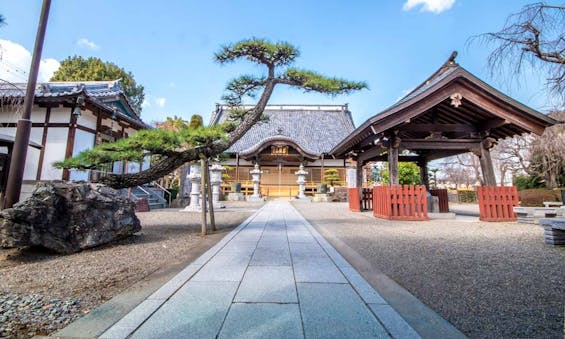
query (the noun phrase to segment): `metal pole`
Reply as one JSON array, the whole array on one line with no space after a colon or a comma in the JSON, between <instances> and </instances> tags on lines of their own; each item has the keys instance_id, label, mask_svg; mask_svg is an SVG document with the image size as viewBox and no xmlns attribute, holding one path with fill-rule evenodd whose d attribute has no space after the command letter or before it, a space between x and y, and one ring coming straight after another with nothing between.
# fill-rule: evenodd
<instances>
[{"instance_id":1,"label":"metal pole","mask_svg":"<svg viewBox=\"0 0 565 339\"><path fill-rule=\"evenodd\" d=\"M24 102L24 110L21 117L18 121L12 158L10 164L8 179L6 187L6 192L4 208L9 208L19 201L24 172L27 153L31 130L31 112L33 105L38 74L43 46L51 0L43 0L34 49Z\"/></svg>"}]
</instances>

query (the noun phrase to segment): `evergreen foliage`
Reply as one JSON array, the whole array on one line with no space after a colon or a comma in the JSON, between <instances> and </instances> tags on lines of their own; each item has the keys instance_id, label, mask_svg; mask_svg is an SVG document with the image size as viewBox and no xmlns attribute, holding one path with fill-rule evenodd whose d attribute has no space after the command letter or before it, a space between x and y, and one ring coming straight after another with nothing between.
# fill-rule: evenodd
<instances>
[{"instance_id":1,"label":"evergreen foliage","mask_svg":"<svg viewBox=\"0 0 565 339\"><path fill-rule=\"evenodd\" d=\"M121 81L124 91L132 106L137 112L141 112L141 106L145 97L144 92L144 87L137 84L132 73L127 71L113 63L109 62L105 62L98 58L94 57L84 58L80 56L72 56L62 61L60 67L54 74L50 81L109 81L121 79Z\"/></svg>"},{"instance_id":2,"label":"evergreen foliage","mask_svg":"<svg viewBox=\"0 0 565 339\"><path fill-rule=\"evenodd\" d=\"M398 169L399 185L416 185L421 184L420 171L420 167L412 162L400 162L398 165ZM381 173L383 181L386 183L389 183L389 175L388 166L385 166L385 168Z\"/></svg>"},{"instance_id":3,"label":"evergreen foliage","mask_svg":"<svg viewBox=\"0 0 565 339\"><path fill-rule=\"evenodd\" d=\"M220 125L204 127L201 116L193 116L187 127L185 121L176 117L167 119L163 124L166 128L140 131L128 138L112 143L98 145L94 149L83 152L75 157L55 164L60 168L94 169L105 168L114 161L139 161L149 154L157 156L151 167L139 173L121 174L108 174L97 181L115 188L121 188L137 186L163 177L188 162L218 157L249 130L254 124L262 120L264 110L276 85L287 85L307 91L314 91L332 95L347 93L368 87L362 82L353 82L336 78L326 78L314 72L288 69L281 76L276 75L277 67L285 67L291 64L300 53L294 46L284 42L272 43L263 39L250 39L222 47L215 57L218 62L223 64L233 62L239 59L245 59L265 67L266 75L245 75L232 80L227 86L224 99L231 109L228 121ZM68 61L69 66L65 67L63 72L56 74L56 79L63 80L74 67L73 59L78 59L77 64L81 65L86 61L78 56ZM241 105L244 96L255 98L259 96L256 106L250 109L243 109Z\"/></svg>"},{"instance_id":4,"label":"evergreen foliage","mask_svg":"<svg viewBox=\"0 0 565 339\"><path fill-rule=\"evenodd\" d=\"M327 168L329 169L324 170L324 183L331 185L329 186L334 186L335 183L341 181L341 178L337 169L331 168Z\"/></svg>"}]
</instances>

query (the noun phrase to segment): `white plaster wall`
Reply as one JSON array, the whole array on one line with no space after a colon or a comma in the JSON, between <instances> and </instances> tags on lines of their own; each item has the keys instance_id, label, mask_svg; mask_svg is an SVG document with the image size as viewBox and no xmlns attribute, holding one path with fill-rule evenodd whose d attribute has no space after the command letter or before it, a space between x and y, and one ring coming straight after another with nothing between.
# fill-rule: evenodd
<instances>
[{"instance_id":1,"label":"white plaster wall","mask_svg":"<svg viewBox=\"0 0 565 339\"><path fill-rule=\"evenodd\" d=\"M73 149L73 156L77 155L81 152L85 150L90 149L94 146L95 134L81 130L76 129L75 133L75 137ZM88 180L88 171L71 170L70 173L69 179L77 181L81 180L86 181Z\"/></svg>"},{"instance_id":2,"label":"white plaster wall","mask_svg":"<svg viewBox=\"0 0 565 339\"><path fill-rule=\"evenodd\" d=\"M36 148L32 147L28 147L24 172L24 180L36 180L36 178L39 162L40 150ZM30 141L33 141L39 144L41 144L42 137L43 133L43 128L31 128Z\"/></svg>"},{"instance_id":3,"label":"white plaster wall","mask_svg":"<svg viewBox=\"0 0 565 339\"><path fill-rule=\"evenodd\" d=\"M18 120L20 115L16 114L15 109L14 107L7 106L3 106L1 107L0 108L0 124L7 123L14 123Z\"/></svg>"},{"instance_id":4,"label":"white plaster wall","mask_svg":"<svg viewBox=\"0 0 565 339\"><path fill-rule=\"evenodd\" d=\"M56 108L52 108L51 111L49 123L70 123L71 108L65 107L58 107Z\"/></svg>"},{"instance_id":5,"label":"white plaster wall","mask_svg":"<svg viewBox=\"0 0 565 339\"><path fill-rule=\"evenodd\" d=\"M41 180L62 180L62 169L57 169L52 166L53 162L64 160L68 135L68 128L49 128L47 137L41 176Z\"/></svg>"},{"instance_id":6,"label":"white plaster wall","mask_svg":"<svg viewBox=\"0 0 565 339\"><path fill-rule=\"evenodd\" d=\"M0 124L5 123L16 123L21 116L21 111L20 113L16 113L15 107L0 107ZM45 122L46 108L35 105L32 108L31 119L33 123L41 123Z\"/></svg>"},{"instance_id":7,"label":"white plaster wall","mask_svg":"<svg viewBox=\"0 0 565 339\"><path fill-rule=\"evenodd\" d=\"M96 128L97 117L90 111L82 111L82 114L78 117L77 121L78 125L79 125L90 128L95 130Z\"/></svg>"},{"instance_id":8,"label":"white plaster wall","mask_svg":"<svg viewBox=\"0 0 565 339\"><path fill-rule=\"evenodd\" d=\"M39 106L34 105L32 109L32 112L31 117L32 123L44 123L45 121L45 117L47 108L37 107Z\"/></svg>"},{"instance_id":9,"label":"white plaster wall","mask_svg":"<svg viewBox=\"0 0 565 339\"><path fill-rule=\"evenodd\" d=\"M137 130L128 127L128 128L125 129L125 134L126 132L128 136L131 136L137 132Z\"/></svg>"}]
</instances>

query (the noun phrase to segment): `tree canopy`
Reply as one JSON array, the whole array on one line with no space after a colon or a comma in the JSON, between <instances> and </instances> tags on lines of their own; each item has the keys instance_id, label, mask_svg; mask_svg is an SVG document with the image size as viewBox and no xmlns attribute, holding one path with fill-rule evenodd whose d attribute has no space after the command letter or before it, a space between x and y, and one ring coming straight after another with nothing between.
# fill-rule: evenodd
<instances>
[{"instance_id":1,"label":"tree canopy","mask_svg":"<svg viewBox=\"0 0 565 339\"><path fill-rule=\"evenodd\" d=\"M72 56L62 61L59 68L50 80L53 81L108 81L120 79L125 93L133 107L137 112L141 112L141 108L144 98L144 87L137 84L132 73L127 71L113 63L109 62L105 62L98 58L94 57L84 58L80 56Z\"/></svg>"},{"instance_id":2,"label":"tree canopy","mask_svg":"<svg viewBox=\"0 0 565 339\"><path fill-rule=\"evenodd\" d=\"M215 55L216 61L221 64L231 63L242 58L264 67L264 74L256 75L244 75L234 79L228 83L224 99L230 107L230 114L226 123L212 126L190 125L175 132L162 129L148 130L141 131L128 138L112 143L99 145L76 156L56 164L60 168L94 169L103 167L114 161L128 160L137 161L150 154L158 156L150 168L139 173L119 174L108 174L97 181L115 188L123 188L137 186L160 178L168 174L185 163L218 156L244 135L260 119L276 85L286 85L301 89L307 92L313 91L333 95L348 93L366 88L366 83L323 76L315 72L295 69L289 67L299 55L298 49L286 42L275 43L262 39L254 38L223 46ZM252 109L243 109L242 102L245 96L258 99Z\"/></svg>"},{"instance_id":3,"label":"tree canopy","mask_svg":"<svg viewBox=\"0 0 565 339\"><path fill-rule=\"evenodd\" d=\"M562 99L565 99L565 6L551 5L541 2L525 5L522 10L509 16L503 28L497 32L486 33L477 37L496 46L490 55L488 61L489 67L493 73L503 73L510 70L510 74L516 75L521 73L524 66L529 65L538 72L543 72L547 80L548 88Z\"/></svg>"}]
</instances>

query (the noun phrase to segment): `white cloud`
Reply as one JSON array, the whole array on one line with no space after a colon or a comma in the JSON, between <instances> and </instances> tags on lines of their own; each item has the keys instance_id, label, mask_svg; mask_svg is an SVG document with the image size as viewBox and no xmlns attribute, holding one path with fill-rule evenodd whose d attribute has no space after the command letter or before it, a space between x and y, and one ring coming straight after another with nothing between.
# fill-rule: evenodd
<instances>
[{"instance_id":1,"label":"white cloud","mask_svg":"<svg viewBox=\"0 0 565 339\"><path fill-rule=\"evenodd\" d=\"M0 39L0 79L12 82L27 82L32 56L30 52L24 47L18 44L8 40L4 40ZM55 59L51 58L41 59L38 77L38 82L44 82L49 81L55 71L60 67L60 63Z\"/></svg>"},{"instance_id":2,"label":"white cloud","mask_svg":"<svg viewBox=\"0 0 565 339\"><path fill-rule=\"evenodd\" d=\"M167 99L165 98L156 98L155 100L155 104L160 107L164 107L166 103Z\"/></svg>"},{"instance_id":3,"label":"white cloud","mask_svg":"<svg viewBox=\"0 0 565 339\"><path fill-rule=\"evenodd\" d=\"M142 101L141 107L145 108L146 107L150 107L151 105L150 101L146 98L148 97L144 98L143 103Z\"/></svg>"},{"instance_id":4,"label":"white cloud","mask_svg":"<svg viewBox=\"0 0 565 339\"><path fill-rule=\"evenodd\" d=\"M93 50L97 50L100 48L97 44L92 41L91 41L86 38L80 38L76 43L78 46Z\"/></svg>"},{"instance_id":5,"label":"white cloud","mask_svg":"<svg viewBox=\"0 0 565 339\"><path fill-rule=\"evenodd\" d=\"M403 10L408 11L416 7L421 5L420 11L426 12L431 12L437 14L449 9L452 7L456 0L407 0L403 6Z\"/></svg>"}]
</instances>

